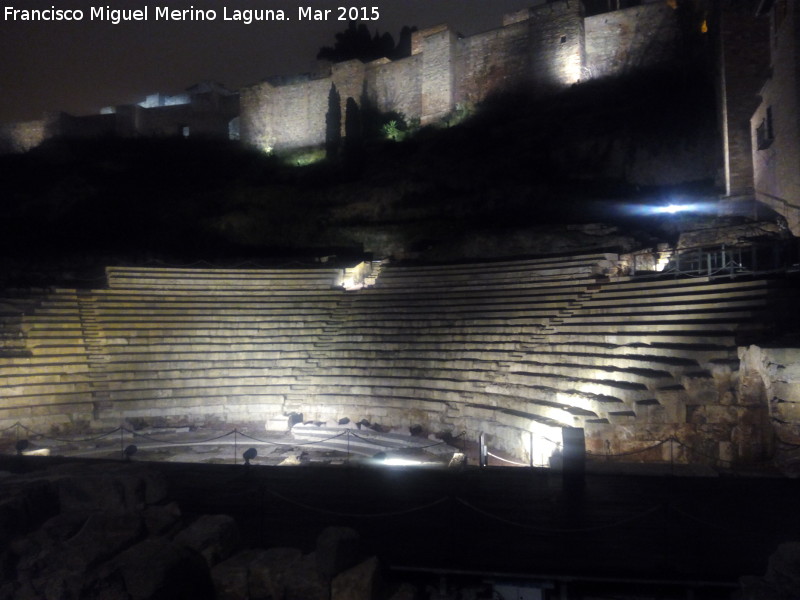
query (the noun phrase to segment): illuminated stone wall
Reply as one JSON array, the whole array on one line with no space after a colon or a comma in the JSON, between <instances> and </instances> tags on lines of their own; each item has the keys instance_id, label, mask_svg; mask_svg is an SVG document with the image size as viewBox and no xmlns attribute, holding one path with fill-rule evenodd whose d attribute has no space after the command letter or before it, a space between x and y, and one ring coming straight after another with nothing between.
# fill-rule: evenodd
<instances>
[{"instance_id":1,"label":"illuminated stone wall","mask_svg":"<svg viewBox=\"0 0 800 600\"><path fill-rule=\"evenodd\" d=\"M323 143L328 92L333 84L342 98L342 115L348 97L360 104L365 90L379 110L402 112L407 119L420 119L424 125L444 118L460 104L475 104L496 91L522 86L547 94L589 78L617 74L628 69L650 66L672 58L677 28L676 12L661 2L584 19L582 2L557 0L506 16L503 26L469 37L460 37L446 25L439 25L413 33L411 58L394 62L383 59L364 65L354 61L332 66L330 72L306 81L283 84L261 83L242 90L242 139L260 148L289 148Z\"/></svg>"},{"instance_id":2,"label":"illuminated stone wall","mask_svg":"<svg viewBox=\"0 0 800 600\"><path fill-rule=\"evenodd\" d=\"M585 19L586 53L587 60L583 72L583 78L591 79L627 73L656 64L667 62L675 57L679 42L675 10L665 2L659 2L589 17Z\"/></svg>"},{"instance_id":3,"label":"illuminated stone wall","mask_svg":"<svg viewBox=\"0 0 800 600\"><path fill-rule=\"evenodd\" d=\"M737 3L718 3L719 9L716 19L719 60L719 73L720 121L722 136L724 178L727 196L753 198L753 162L750 123L750 119L758 105L758 94L769 65L769 21L755 17L754 7L747 2Z\"/></svg>"},{"instance_id":4,"label":"illuminated stone wall","mask_svg":"<svg viewBox=\"0 0 800 600\"><path fill-rule=\"evenodd\" d=\"M186 102L144 107L135 104L112 107L109 111L94 115L76 116L61 112L48 113L43 120L0 126L0 154L24 151L39 145L44 140L55 137L92 138L114 135L121 137L195 135L218 137L228 137L230 121L238 116L240 111L238 94L232 93L217 84L204 83L194 86L186 96Z\"/></svg>"},{"instance_id":5,"label":"illuminated stone wall","mask_svg":"<svg viewBox=\"0 0 800 600\"><path fill-rule=\"evenodd\" d=\"M447 28L433 33L423 33L421 73L421 112L419 116L423 124L427 124L439 120L450 112L454 106L455 90L455 33Z\"/></svg>"},{"instance_id":6,"label":"illuminated stone wall","mask_svg":"<svg viewBox=\"0 0 800 600\"><path fill-rule=\"evenodd\" d=\"M459 41L459 59L457 65L457 79L459 83L457 101L469 104L477 103L494 92L527 80L530 72L531 56L529 48L530 24L527 20L529 11L524 12L525 21L512 24L467 38Z\"/></svg>"},{"instance_id":7,"label":"illuminated stone wall","mask_svg":"<svg viewBox=\"0 0 800 600\"><path fill-rule=\"evenodd\" d=\"M325 118L328 108L328 98L332 83L328 78L280 86L274 86L267 82L246 88L241 91L241 134L243 140L265 151L280 149L319 145L325 143Z\"/></svg>"},{"instance_id":8,"label":"illuminated stone wall","mask_svg":"<svg viewBox=\"0 0 800 600\"><path fill-rule=\"evenodd\" d=\"M334 85L342 101L342 122L348 97L361 104L365 95L381 111L402 113L408 120L419 119L423 124L432 123L450 114L460 104L477 104L495 91L522 86L547 94L580 81L649 65L670 58L669 48L677 26L674 10L659 2L584 19L582 2L571 0L555 0L504 17L502 26L464 39L444 24L417 31L412 37L412 57L397 61L379 60L365 65L355 60L329 66L321 72L288 80L273 79L241 89L241 99L216 84L201 84L189 90L186 103L143 107L136 105L115 107L115 113L82 117L60 116L56 127L31 123L4 127L0 132L0 151L9 152L32 147L51 135L95 136L111 133L124 136L147 135L180 135L187 126L189 135L227 135L230 120L241 117L241 140L265 150L318 146L324 143L329 92Z\"/></svg>"},{"instance_id":9,"label":"illuminated stone wall","mask_svg":"<svg viewBox=\"0 0 800 600\"><path fill-rule=\"evenodd\" d=\"M46 129L46 125L44 120L35 120L4 125L0 125L0 154L5 153L11 153L24 152L39 145L45 139Z\"/></svg>"},{"instance_id":10,"label":"illuminated stone wall","mask_svg":"<svg viewBox=\"0 0 800 600\"><path fill-rule=\"evenodd\" d=\"M573 84L581 80L583 68L586 60L585 47L586 43L582 3L565 1L545 5L531 11L530 24L531 29L530 40L530 53L532 58L531 81L534 86L546 90L556 90Z\"/></svg>"},{"instance_id":11,"label":"illuminated stone wall","mask_svg":"<svg viewBox=\"0 0 800 600\"><path fill-rule=\"evenodd\" d=\"M412 118L422 113L421 96L421 55L413 55L410 57L395 61L376 61L367 66L367 92L378 110L382 112L389 112L394 111Z\"/></svg>"},{"instance_id":12,"label":"illuminated stone wall","mask_svg":"<svg viewBox=\"0 0 800 600\"><path fill-rule=\"evenodd\" d=\"M753 346L740 349L741 369L739 396L741 405L760 407L762 420L771 423L770 431L774 431L778 442L796 445L800 444L800 348L774 348ZM746 436L741 436L744 443L748 441Z\"/></svg>"},{"instance_id":13,"label":"illuminated stone wall","mask_svg":"<svg viewBox=\"0 0 800 600\"><path fill-rule=\"evenodd\" d=\"M785 217L790 228L796 237L800 234L800 121L800 61L797 56L800 31L800 16L795 2L775 2L769 15L764 16L764 22L770 24L771 38L771 58L772 76L767 78L761 91L761 102L751 119L751 138L756 198Z\"/></svg>"}]
</instances>

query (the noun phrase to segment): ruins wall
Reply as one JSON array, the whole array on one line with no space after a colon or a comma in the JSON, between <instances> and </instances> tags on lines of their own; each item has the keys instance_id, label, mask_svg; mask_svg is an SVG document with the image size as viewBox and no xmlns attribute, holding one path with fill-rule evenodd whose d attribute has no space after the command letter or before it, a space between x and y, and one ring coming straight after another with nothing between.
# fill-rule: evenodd
<instances>
[{"instance_id":1,"label":"ruins wall","mask_svg":"<svg viewBox=\"0 0 800 600\"><path fill-rule=\"evenodd\" d=\"M88 138L112 135L116 129L116 114L101 114L77 117L64 113L54 113L49 116L46 129L47 137L51 137L57 135L71 137Z\"/></svg>"},{"instance_id":2,"label":"ruins wall","mask_svg":"<svg viewBox=\"0 0 800 600\"><path fill-rule=\"evenodd\" d=\"M7 124L0 126L0 154L25 152L41 144L45 140L46 127L44 119Z\"/></svg>"},{"instance_id":3,"label":"ruins wall","mask_svg":"<svg viewBox=\"0 0 800 600\"><path fill-rule=\"evenodd\" d=\"M414 55L401 60L378 63L370 63L367 70L367 88L368 94L380 112L396 112L401 113L409 119L421 116L421 55Z\"/></svg>"},{"instance_id":4,"label":"ruins wall","mask_svg":"<svg viewBox=\"0 0 800 600\"><path fill-rule=\"evenodd\" d=\"M756 198L785 217L789 227L796 236L800 234L800 152L800 123L797 118L800 113L800 63L797 59L800 24L795 3L788 3L785 16L779 24L773 8L772 21L771 66L774 75L769 78L761 91L761 104L751 118L751 142L753 150L754 183ZM771 129L773 138L768 146L759 148L757 131L760 126Z\"/></svg>"},{"instance_id":5,"label":"ruins wall","mask_svg":"<svg viewBox=\"0 0 800 600\"><path fill-rule=\"evenodd\" d=\"M719 38L721 59L721 72L718 84L722 101L721 114L723 137L723 150L726 162L725 169L726 193L730 196L750 196L753 192L753 164L750 119L759 104L757 93L767 73L769 62L769 22L755 17L752 11L733 5L725 4L725 8L719 16L721 30Z\"/></svg>"},{"instance_id":6,"label":"ruins wall","mask_svg":"<svg viewBox=\"0 0 800 600\"><path fill-rule=\"evenodd\" d=\"M193 136L199 135L206 136L226 137L228 132L228 123L232 116L220 111L198 110L191 104L185 104L146 109L139 109L136 113L136 121L135 130L138 134L146 136L169 136L182 135L183 127L188 127L188 135Z\"/></svg>"},{"instance_id":7,"label":"ruins wall","mask_svg":"<svg viewBox=\"0 0 800 600\"><path fill-rule=\"evenodd\" d=\"M458 59L456 67L456 78L458 82L456 97L456 103L474 104L484 99L494 92L507 88L527 79L531 59L529 51L530 33L528 21L523 21L466 38L458 41Z\"/></svg>"},{"instance_id":8,"label":"ruins wall","mask_svg":"<svg viewBox=\"0 0 800 600\"><path fill-rule=\"evenodd\" d=\"M348 98L352 98L360 105L364 90L366 75L366 65L357 59L344 62L332 65L331 82L335 87L341 98L341 108L344 120L345 111Z\"/></svg>"},{"instance_id":9,"label":"ruins wall","mask_svg":"<svg viewBox=\"0 0 800 600\"><path fill-rule=\"evenodd\" d=\"M519 84L532 83L544 94L598 74L616 74L626 69L650 65L669 58L677 34L675 11L663 3L655 3L584 19L582 2L559 0L507 15L503 26L465 38L458 37L447 25L438 25L415 33L412 38L412 57L398 61L375 61L367 65L354 61L333 65L330 78L283 85L259 84L241 91L242 139L262 148L287 148L323 144L328 94L331 84L335 85L342 99L342 115L348 96L360 103L364 90L379 110L402 112L408 119L419 118L423 124L435 122L448 114L460 103L472 104L481 101L493 92Z\"/></svg>"},{"instance_id":10,"label":"ruins wall","mask_svg":"<svg viewBox=\"0 0 800 600\"><path fill-rule=\"evenodd\" d=\"M740 368L739 399L741 404L761 407L768 414L769 432L774 434L776 443L793 446L800 445L800 348L770 348L753 345L739 349ZM795 464L789 469L795 472L800 468Z\"/></svg>"},{"instance_id":11,"label":"ruins wall","mask_svg":"<svg viewBox=\"0 0 800 600\"><path fill-rule=\"evenodd\" d=\"M622 74L670 60L674 57L678 42L678 33L676 12L666 2L638 6L585 18L586 54L586 62L582 78L591 79Z\"/></svg>"},{"instance_id":12,"label":"ruins wall","mask_svg":"<svg viewBox=\"0 0 800 600\"><path fill-rule=\"evenodd\" d=\"M282 149L321 145L325 140L325 118L328 108L328 97L331 86L331 79L327 78L281 86L273 86L267 82L246 88L241 93L241 125L242 139L264 150Z\"/></svg>"},{"instance_id":13,"label":"ruins wall","mask_svg":"<svg viewBox=\"0 0 800 600\"><path fill-rule=\"evenodd\" d=\"M421 121L423 125L437 121L449 113L454 106L455 86L455 48L456 36L448 27L441 31L425 36L423 42L421 83Z\"/></svg>"},{"instance_id":14,"label":"ruins wall","mask_svg":"<svg viewBox=\"0 0 800 600\"><path fill-rule=\"evenodd\" d=\"M588 78L612 74L664 60L674 46L676 27L675 11L662 1L585 18L581 1L558 0L506 15L502 26L464 39L444 24L413 33L411 57L397 61L381 60L365 65L355 60L331 66L330 74L291 82L264 82L242 89L240 98L212 93L193 94L190 104L124 111L95 117L71 117L60 125L82 135L112 132L122 135L177 135L181 126L189 126L191 134L227 134L228 122L240 111L241 139L263 149L285 149L324 144L325 138L325 117L331 85L335 85L341 97L343 123L347 99L352 97L360 104L365 90L380 111L398 111L410 119L419 118L423 124L435 122L450 113L459 103L474 104L496 91L520 84L532 84L544 94ZM7 148L30 148L49 135L46 126L32 122L4 127Z\"/></svg>"},{"instance_id":15,"label":"ruins wall","mask_svg":"<svg viewBox=\"0 0 800 600\"><path fill-rule=\"evenodd\" d=\"M530 81L542 92L554 91L577 82L581 79L582 69L585 62L585 37L583 11L583 6L581 2L563 0L541 6L531 12L528 22L530 27L530 44L529 49L531 61Z\"/></svg>"}]
</instances>

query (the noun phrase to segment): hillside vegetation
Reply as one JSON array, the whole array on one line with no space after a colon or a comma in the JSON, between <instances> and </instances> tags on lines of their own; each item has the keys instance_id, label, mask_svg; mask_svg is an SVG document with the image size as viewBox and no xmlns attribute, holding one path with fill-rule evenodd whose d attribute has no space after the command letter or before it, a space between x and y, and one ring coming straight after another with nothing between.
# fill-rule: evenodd
<instances>
[{"instance_id":1,"label":"hillside vegetation","mask_svg":"<svg viewBox=\"0 0 800 600\"><path fill-rule=\"evenodd\" d=\"M658 201L678 188L712 195L717 159L713 89L702 73L678 70L578 85L556 97L536 100L524 88L488 100L481 106L461 110L439 126L409 131L401 142L368 135L341 157L305 165L302 155L268 156L234 142L205 139L135 139L53 140L26 154L0 158L1 219L0 243L5 259L45 261L61 257L78 257L82 260L164 260L233 259L364 251L383 256L449 259L629 245L649 236L644 223L633 223L611 209L620 202ZM608 227L581 228L576 225L603 221ZM552 234L566 241L553 246Z\"/></svg>"}]
</instances>

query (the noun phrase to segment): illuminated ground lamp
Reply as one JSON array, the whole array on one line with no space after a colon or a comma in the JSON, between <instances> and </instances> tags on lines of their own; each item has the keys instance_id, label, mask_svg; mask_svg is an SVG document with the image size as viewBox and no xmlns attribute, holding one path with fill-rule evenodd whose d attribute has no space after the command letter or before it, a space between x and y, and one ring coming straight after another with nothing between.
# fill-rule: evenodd
<instances>
[{"instance_id":1,"label":"illuminated ground lamp","mask_svg":"<svg viewBox=\"0 0 800 600\"><path fill-rule=\"evenodd\" d=\"M16 452L18 456L50 456L50 448L40 448L31 450L29 449L30 445L28 439L23 439L17 441L15 445Z\"/></svg>"}]
</instances>

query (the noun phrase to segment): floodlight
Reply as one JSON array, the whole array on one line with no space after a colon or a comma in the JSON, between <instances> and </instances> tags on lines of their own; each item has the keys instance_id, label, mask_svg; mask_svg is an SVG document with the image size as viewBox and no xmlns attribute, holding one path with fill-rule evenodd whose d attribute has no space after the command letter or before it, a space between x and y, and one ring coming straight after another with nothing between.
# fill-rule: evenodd
<instances>
[{"instance_id":1,"label":"floodlight","mask_svg":"<svg viewBox=\"0 0 800 600\"><path fill-rule=\"evenodd\" d=\"M250 461L255 459L257 456L257 450L252 447L248 449L243 453L244 462L245 461L244 465L250 465Z\"/></svg>"}]
</instances>

